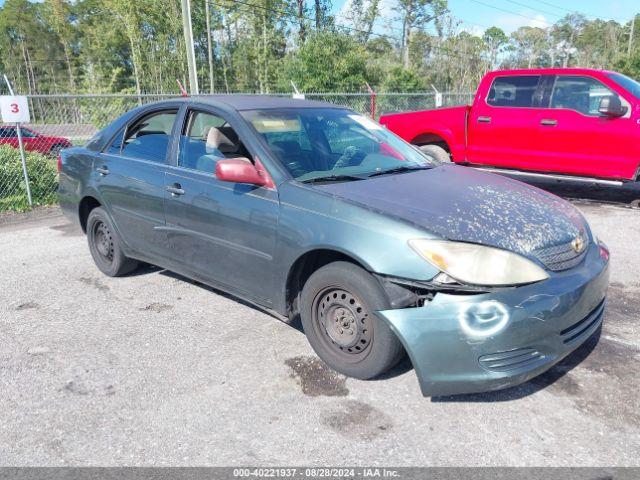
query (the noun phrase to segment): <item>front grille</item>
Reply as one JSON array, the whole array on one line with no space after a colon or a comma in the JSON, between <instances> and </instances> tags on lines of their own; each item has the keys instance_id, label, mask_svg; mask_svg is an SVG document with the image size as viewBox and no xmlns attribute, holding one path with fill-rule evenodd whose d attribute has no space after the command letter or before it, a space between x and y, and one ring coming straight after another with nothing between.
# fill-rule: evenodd
<instances>
[{"instance_id":1,"label":"front grille","mask_svg":"<svg viewBox=\"0 0 640 480\"><path fill-rule=\"evenodd\" d=\"M555 271L562 271L576 266L582 261L588 249L589 248L585 248L579 253L573 249L572 242L568 242L563 244L536 250L532 253L550 270Z\"/></svg>"},{"instance_id":2,"label":"front grille","mask_svg":"<svg viewBox=\"0 0 640 480\"><path fill-rule=\"evenodd\" d=\"M482 367L491 371L502 372L524 368L531 367L544 361L545 355L533 348L522 348L513 350L484 355L479 358L479 362Z\"/></svg>"},{"instance_id":3,"label":"front grille","mask_svg":"<svg viewBox=\"0 0 640 480\"><path fill-rule=\"evenodd\" d=\"M594 327L601 322L603 315L605 303L604 299L600 304L585 317L579 321L564 329L560 333L564 344L568 344L578 340L585 336L586 334L591 333Z\"/></svg>"}]
</instances>

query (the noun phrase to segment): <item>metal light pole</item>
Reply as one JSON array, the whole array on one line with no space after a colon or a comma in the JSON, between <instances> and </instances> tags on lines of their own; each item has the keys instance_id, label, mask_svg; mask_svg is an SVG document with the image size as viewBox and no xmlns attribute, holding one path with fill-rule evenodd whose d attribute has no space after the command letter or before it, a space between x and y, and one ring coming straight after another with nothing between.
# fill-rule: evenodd
<instances>
[{"instance_id":1,"label":"metal light pole","mask_svg":"<svg viewBox=\"0 0 640 480\"><path fill-rule=\"evenodd\" d=\"M195 53L194 50L192 28L190 5L189 0L182 0L181 2L183 22L183 27L189 74L189 84L191 95L199 95L198 81L196 71Z\"/></svg>"},{"instance_id":2,"label":"metal light pole","mask_svg":"<svg viewBox=\"0 0 640 480\"><path fill-rule=\"evenodd\" d=\"M209 93L213 93L215 91L214 76L213 68L212 47L212 43L210 21L210 17L209 0L205 0L205 9L206 23L207 35L208 55L209 77Z\"/></svg>"}]
</instances>

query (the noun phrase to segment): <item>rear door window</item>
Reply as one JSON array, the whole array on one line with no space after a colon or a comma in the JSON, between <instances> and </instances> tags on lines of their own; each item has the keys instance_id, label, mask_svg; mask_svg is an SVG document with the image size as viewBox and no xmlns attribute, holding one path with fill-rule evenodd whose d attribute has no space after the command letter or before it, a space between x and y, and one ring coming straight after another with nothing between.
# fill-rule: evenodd
<instances>
[{"instance_id":1,"label":"rear door window","mask_svg":"<svg viewBox=\"0 0 640 480\"><path fill-rule=\"evenodd\" d=\"M122 143L121 151L122 155L133 158L155 162L164 163L166 158L171 136L172 129L177 115L177 110L162 110L164 111L151 113L132 124L127 128L126 135Z\"/></svg>"},{"instance_id":2,"label":"rear door window","mask_svg":"<svg viewBox=\"0 0 640 480\"><path fill-rule=\"evenodd\" d=\"M488 105L499 107L516 107L525 108L535 106L535 96L541 76L537 75L525 75L521 76L508 76L495 78L486 101Z\"/></svg>"}]
</instances>

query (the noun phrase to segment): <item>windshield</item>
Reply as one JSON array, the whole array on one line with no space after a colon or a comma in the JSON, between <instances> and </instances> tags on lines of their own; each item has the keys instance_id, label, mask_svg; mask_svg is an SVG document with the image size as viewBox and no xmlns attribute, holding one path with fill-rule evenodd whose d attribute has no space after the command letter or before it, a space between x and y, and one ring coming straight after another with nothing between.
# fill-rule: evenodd
<instances>
[{"instance_id":1,"label":"windshield","mask_svg":"<svg viewBox=\"0 0 640 480\"><path fill-rule=\"evenodd\" d=\"M286 167L293 177L300 181L312 181L322 179L329 181L343 181L358 180L374 175L397 173L417 169L428 168L434 165L434 161L372 120L348 110L326 108L316 109L301 109L296 109L244 111L240 113L265 139L274 155Z\"/></svg>"},{"instance_id":2,"label":"windshield","mask_svg":"<svg viewBox=\"0 0 640 480\"><path fill-rule=\"evenodd\" d=\"M640 83L626 76L619 73L611 73L607 75L619 85L632 94L636 98L640 99Z\"/></svg>"}]
</instances>

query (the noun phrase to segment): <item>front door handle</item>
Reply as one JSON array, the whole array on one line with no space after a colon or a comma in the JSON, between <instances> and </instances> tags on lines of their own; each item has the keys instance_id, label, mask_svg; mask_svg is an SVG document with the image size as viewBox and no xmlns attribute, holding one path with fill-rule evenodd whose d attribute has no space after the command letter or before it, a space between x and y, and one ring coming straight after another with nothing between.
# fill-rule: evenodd
<instances>
[{"instance_id":1,"label":"front door handle","mask_svg":"<svg viewBox=\"0 0 640 480\"><path fill-rule=\"evenodd\" d=\"M557 120L553 119L542 119L540 123L544 126L556 126L558 122Z\"/></svg>"},{"instance_id":2,"label":"front door handle","mask_svg":"<svg viewBox=\"0 0 640 480\"><path fill-rule=\"evenodd\" d=\"M166 187L166 190L171 193L172 196L180 196L185 194L185 192L181 187L180 183L175 183L171 185Z\"/></svg>"},{"instance_id":3,"label":"front door handle","mask_svg":"<svg viewBox=\"0 0 640 480\"><path fill-rule=\"evenodd\" d=\"M96 170L101 176L105 176L109 174L110 173L109 169L105 166L101 167L96 168Z\"/></svg>"},{"instance_id":4,"label":"front door handle","mask_svg":"<svg viewBox=\"0 0 640 480\"><path fill-rule=\"evenodd\" d=\"M479 116L477 120L480 123L490 123L491 121L491 117L483 116Z\"/></svg>"}]
</instances>

